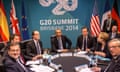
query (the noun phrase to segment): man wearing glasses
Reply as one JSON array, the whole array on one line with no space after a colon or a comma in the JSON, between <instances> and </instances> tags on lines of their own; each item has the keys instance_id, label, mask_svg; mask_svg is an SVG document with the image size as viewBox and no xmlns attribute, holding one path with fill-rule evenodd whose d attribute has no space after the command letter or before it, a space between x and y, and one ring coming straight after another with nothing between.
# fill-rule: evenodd
<instances>
[{"instance_id":1,"label":"man wearing glasses","mask_svg":"<svg viewBox=\"0 0 120 72\"><path fill-rule=\"evenodd\" d=\"M113 39L108 42L108 46L111 53L113 57L113 58L104 71L102 71L103 72L120 72L120 39L116 39L118 38L114 39ZM96 67L92 69L95 71L93 72L101 72L100 68Z\"/></svg>"}]
</instances>

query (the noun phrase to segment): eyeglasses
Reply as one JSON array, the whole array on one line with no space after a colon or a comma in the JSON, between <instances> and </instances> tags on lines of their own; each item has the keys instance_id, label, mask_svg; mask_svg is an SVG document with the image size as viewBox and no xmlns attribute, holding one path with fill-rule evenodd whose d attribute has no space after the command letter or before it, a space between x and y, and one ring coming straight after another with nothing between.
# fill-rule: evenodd
<instances>
[{"instance_id":1,"label":"eyeglasses","mask_svg":"<svg viewBox=\"0 0 120 72\"><path fill-rule=\"evenodd\" d=\"M110 47L108 48L115 48L120 47L120 46L112 46Z\"/></svg>"}]
</instances>

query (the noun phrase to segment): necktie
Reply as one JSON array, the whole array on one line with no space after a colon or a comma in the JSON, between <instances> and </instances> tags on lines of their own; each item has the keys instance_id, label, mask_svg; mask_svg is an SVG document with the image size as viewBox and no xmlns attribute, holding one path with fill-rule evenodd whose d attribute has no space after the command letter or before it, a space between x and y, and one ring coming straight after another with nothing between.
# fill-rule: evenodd
<instances>
[{"instance_id":1,"label":"necktie","mask_svg":"<svg viewBox=\"0 0 120 72\"><path fill-rule=\"evenodd\" d=\"M20 60L24 65L25 63L25 61L22 55L20 55Z\"/></svg>"},{"instance_id":2,"label":"necktie","mask_svg":"<svg viewBox=\"0 0 120 72\"><path fill-rule=\"evenodd\" d=\"M83 41L82 50L85 51L87 47L87 38L85 38L87 37L83 38Z\"/></svg>"},{"instance_id":3,"label":"necktie","mask_svg":"<svg viewBox=\"0 0 120 72\"><path fill-rule=\"evenodd\" d=\"M22 63L20 58L18 58L17 61L19 65L23 68L25 72L28 72L27 68L25 67L23 63Z\"/></svg>"},{"instance_id":4,"label":"necktie","mask_svg":"<svg viewBox=\"0 0 120 72\"><path fill-rule=\"evenodd\" d=\"M111 20L109 20L111 19L107 20L107 29L109 32L111 25Z\"/></svg>"},{"instance_id":5,"label":"necktie","mask_svg":"<svg viewBox=\"0 0 120 72\"><path fill-rule=\"evenodd\" d=\"M37 44L36 43L37 47L36 46L37 50L37 54L41 54L41 49L38 41L36 42Z\"/></svg>"},{"instance_id":6,"label":"necktie","mask_svg":"<svg viewBox=\"0 0 120 72\"><path fill-rule=\"evenodd\" d=\"M112 33L111 39L115 38L115 33Z\"/></svg>"},{"instance_id":7,"label":"necktie","mask_svg":"<svg viewBox=\"0 0 120 72\"><path fill-rule=\"evenodd\" d=\"M61 38L58 38L59 49L63 49L63 46Z\"/></svg>"}]
</instances>

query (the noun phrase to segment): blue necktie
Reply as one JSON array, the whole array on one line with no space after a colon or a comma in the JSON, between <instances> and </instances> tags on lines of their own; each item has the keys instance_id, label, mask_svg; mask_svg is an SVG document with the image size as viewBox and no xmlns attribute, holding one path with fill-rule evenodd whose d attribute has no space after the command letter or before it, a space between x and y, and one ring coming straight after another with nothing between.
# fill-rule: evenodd
<instances>
[{"instance_id":1,"label":"blue necktie","mask_svg":"<svg viewBox=\"0 0 120 72\"><path fill-rule=\"evenodd\" d=\"M59 49L63 49L63 46L61 38L58 38Z\"/></svg>"}]
</instances>

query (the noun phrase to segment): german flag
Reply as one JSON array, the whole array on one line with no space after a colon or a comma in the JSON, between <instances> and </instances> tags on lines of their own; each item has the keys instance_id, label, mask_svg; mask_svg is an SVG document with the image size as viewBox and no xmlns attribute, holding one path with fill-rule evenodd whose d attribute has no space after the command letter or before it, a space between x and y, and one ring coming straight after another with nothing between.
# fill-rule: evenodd
<instances>
[{"instance_id":1,"label":"german flag","mask_svg":"<svg viewBox=\"0 0 120 72\"><path fill-rule=\"evenodd\" d=\"M114 0L114 2L111 14L112 14L112 18L116 20L118 25L118 32L120 32L120 19L118 9L118 5L117 1L119 0Z\"/></svg>"}]
</instances>

